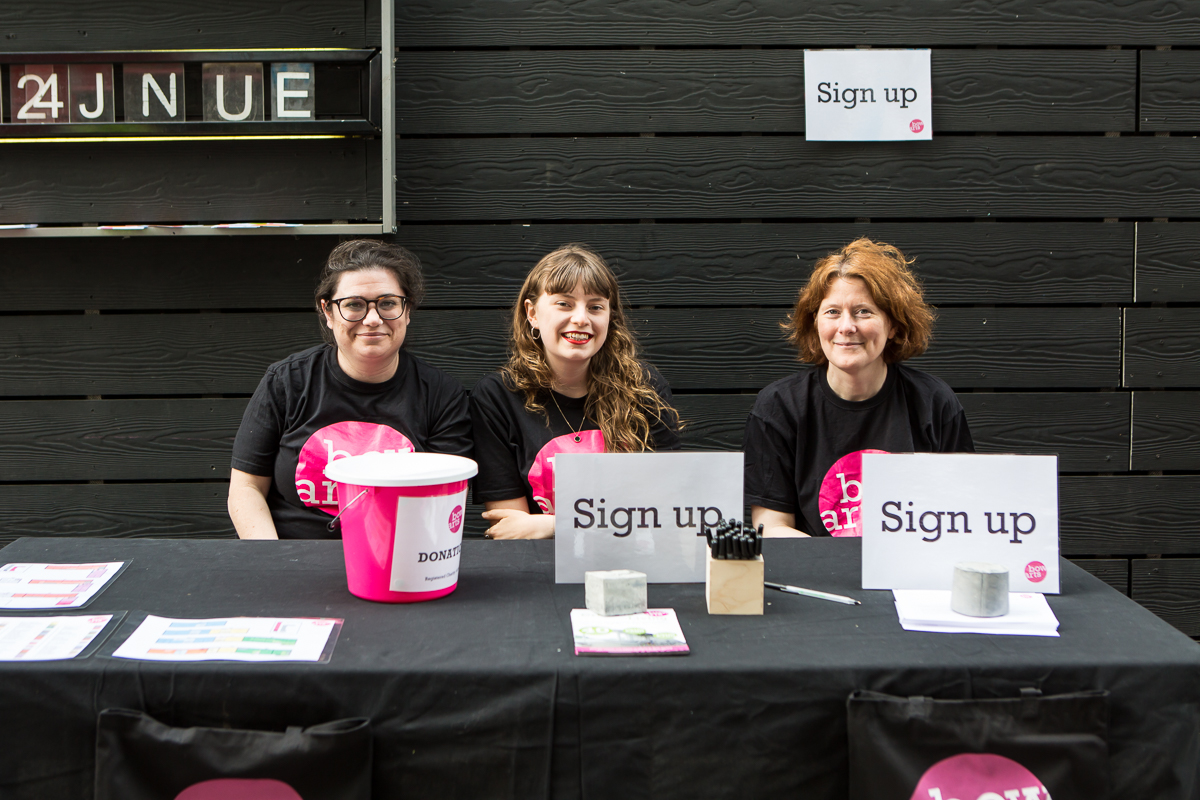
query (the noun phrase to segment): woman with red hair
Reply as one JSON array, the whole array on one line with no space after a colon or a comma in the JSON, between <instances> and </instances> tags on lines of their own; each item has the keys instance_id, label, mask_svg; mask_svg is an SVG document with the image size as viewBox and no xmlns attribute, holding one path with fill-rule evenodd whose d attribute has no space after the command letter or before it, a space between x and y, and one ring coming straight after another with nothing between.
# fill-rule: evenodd
<instances>
[{"instance_id":1,"label":"woman with red hair","mask_svg":"<svg viewBox=\"0 0 1200 800\"><path fill-rule=\"evenodd\" d=\"M896 247L862 238L819 260L784 327L801 360L815 366L772 384L760 392L747 422L745 434L745 501L752 506L752 520L770 536L861 536L858 501L861 495L861 457L863 452L974 452L964 410L949 386L941 380L900 363L925 352L931 337L934 316L906 259Z\"/></svg>"}]
</instances>

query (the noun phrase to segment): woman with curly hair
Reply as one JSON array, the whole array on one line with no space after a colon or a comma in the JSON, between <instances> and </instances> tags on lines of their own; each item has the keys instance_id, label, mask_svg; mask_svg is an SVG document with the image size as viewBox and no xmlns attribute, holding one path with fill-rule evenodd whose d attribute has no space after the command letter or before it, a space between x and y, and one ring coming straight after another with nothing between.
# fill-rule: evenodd
<instances>
[{"instance_id":1,"label":"woman with curly hair","mask_svg":"<svg viewBox=\"0 0 1200 800\"><path fill-rule=\"evenodd\" d=\"M616 278L602 257L583 245L570 244L545 255L527 276L512 311L508 363L498 372L486 376L472 390L470 404L479 473L474 482L474 499L485 504L484 518L493 523L487 535L495 539L548 538L554 535L554 457L559 453L635 452L679 449L678 418L671 405L671 391L657 370L638 359L636 343L626 324Z\"/></svg>"},{"instance_id":2,"label":"woman with curly hair","mask_svg":"<svg viewBox=\"0 0 1200 800\"><path fill-rule=\"evenodd\" d=\"M745 429L745 502L751 506L754 525L764 524L766 536L834 535L860 537L861 457L863 452L974 452L964 410L949 386L939 379L900 363L923 353L930 341L934 316L905 257L896 247L862 238L818 261L788 320L782 324L801 359L816 366L773 383L759 393Z\"/></svg>"}]
</instances>

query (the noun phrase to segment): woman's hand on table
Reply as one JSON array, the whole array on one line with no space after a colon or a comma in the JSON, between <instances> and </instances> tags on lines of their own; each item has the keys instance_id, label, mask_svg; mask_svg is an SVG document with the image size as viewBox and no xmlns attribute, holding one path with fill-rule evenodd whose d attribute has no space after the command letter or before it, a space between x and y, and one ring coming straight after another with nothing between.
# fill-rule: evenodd
<instances>
[{"instance_id":1,"label":"woman's hand on table","mask_svg":"<svg viewBox=\"0 0 1200 800\"><path fill-rule=\"evenodd\" d=\"M751 506L752 524L756 527L763 524L763 538L810 538L809 534L799 531L795 526L795 515L758 506Z\"/></svg>"},{"instance_id":2,"label":"woman's hand on table","mask_svg":"<svg viewBox=\"0 0 1200 800\"><path fill-rule=\"evenodd\" d=\"M486 533L487 537L495 539L542 539L553 538L554 534L555 517L551 515L529 513L526 498L516 498L512 500L487 502L482 517L493 523Z\"/></svg>"}]
</instances>

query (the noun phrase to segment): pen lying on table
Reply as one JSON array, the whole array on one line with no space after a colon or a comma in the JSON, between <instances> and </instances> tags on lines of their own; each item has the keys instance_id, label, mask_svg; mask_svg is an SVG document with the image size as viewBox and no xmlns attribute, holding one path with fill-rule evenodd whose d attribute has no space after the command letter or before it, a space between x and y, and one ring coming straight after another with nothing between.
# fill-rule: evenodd
<instances>
[{"instance_id":1,"label":"pen lying on table","mask_svg":"<svg viewBox=\"0 0 1200 800\"><path fill-rule=\"evenodd\" d=\"M763 581L765 586L771 588L784 592L820 599L823 599L845 604L856 605L861 605L860 601L855 599L839 595L782 584Z\"/></svg>"}]
</instances>

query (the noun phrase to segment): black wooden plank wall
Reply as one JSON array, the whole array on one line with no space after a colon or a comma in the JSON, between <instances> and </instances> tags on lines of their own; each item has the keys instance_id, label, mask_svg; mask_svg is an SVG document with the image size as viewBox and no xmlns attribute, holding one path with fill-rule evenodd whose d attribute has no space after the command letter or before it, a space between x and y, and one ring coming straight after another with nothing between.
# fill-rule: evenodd
<instances>
[{"instance_id":1,"label":"black wooden plank wall","mask_svg":"<svg viewBox=\"0 0 1200 800\"><path fill-rule=\"evenodd\" d=\"M397 0L398 236L425 260L432 290L412 329L412 347L470 384L504 358L501 318L522 277L538 256L567 241L590 242L619 268L645 351L674 385L692 448L738 449L746 413L758 389L797 368L776 327L816 258L861 234L896 243L912 256L940 315L935 344L918 365L947 379L963 399L981 451L1059 454L1063 552L1193 636L1200 636L1200 214L1200 18L1171 0L1016 0L1002 4L862 0L832 5L775 0L707 0L663 6L654 0ZM266 364L317 339L310 301L313 277L333 237L239 237L227 239L1 240L0 293L0 542L21 535L230 536L224 501L229 449L245 401ZM161 219L209 219L267 208L305 220L353 218L338 202L370 179L354 143L226 150L227 162L188 173L188 146L154 150L134 169L109 150L70 145L37 157L0 144L0 214L40 213L63 222L96 221L85 196L97 186ZM266 27L259 3L133 3L114 16L102 3L9 3L0 12L0 50L202 47L378 46L379 14L370 2L284 3L284 22ZM806 143L802 95L804 47L932 46L935 139L927 144ZM265 163L267 177L238 186L234 175ZM86 161L103 176L90 184L73 167ZM477 333L466 348L459 333L465 321Z\"/></svg>"}]
</instances>

